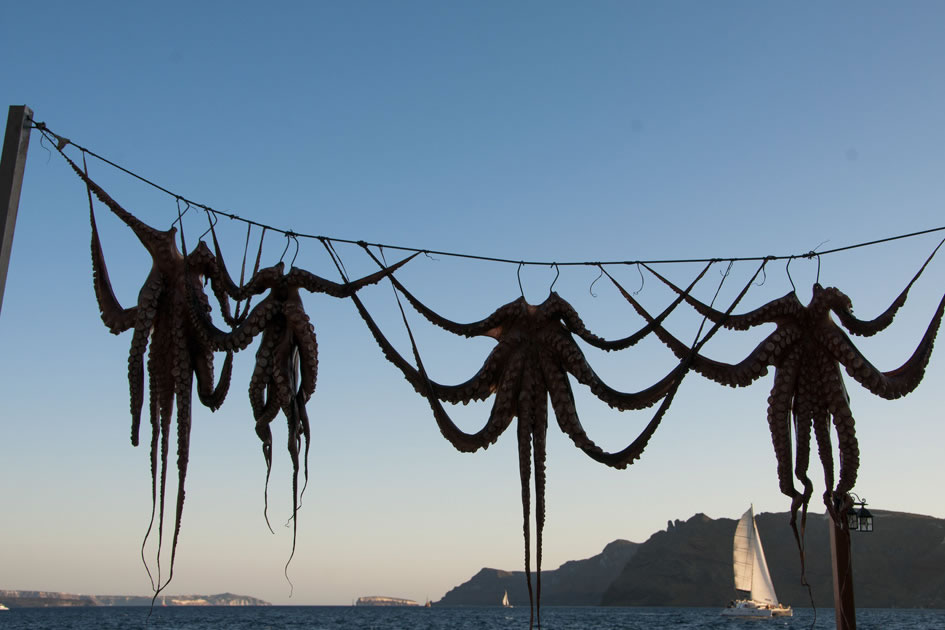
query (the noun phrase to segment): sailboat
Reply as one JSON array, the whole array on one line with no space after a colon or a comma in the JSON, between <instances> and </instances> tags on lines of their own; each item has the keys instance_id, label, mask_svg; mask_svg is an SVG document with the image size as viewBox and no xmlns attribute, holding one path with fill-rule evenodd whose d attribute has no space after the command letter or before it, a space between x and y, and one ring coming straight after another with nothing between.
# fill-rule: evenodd
<instances>
[{"instance_id":1,"label":"sailboat","mask_svg":"<svg viewBox=\"0 0 945 630\"><path fill-rule=\"evenodd\" d=\"M501 603L502 606L506 608L510 608L512 607L509 601L507 590L506 590L503 596Z\"/></svg>"},{"instance_id":2,"label":"sailboat","mask_svg":"<svg viewBox=\"0 0 945 630\"><path fill-rule=\"evenodd\" d=\"M748 617L768 617L793 616L792 609L779 603L772 582L755 520L752 506L743 515L739 521L735 531L733 547L733 561L735 590L748 592L748 598L734 600L720 613L725 616Z\"/></svg>"}]
</instances>

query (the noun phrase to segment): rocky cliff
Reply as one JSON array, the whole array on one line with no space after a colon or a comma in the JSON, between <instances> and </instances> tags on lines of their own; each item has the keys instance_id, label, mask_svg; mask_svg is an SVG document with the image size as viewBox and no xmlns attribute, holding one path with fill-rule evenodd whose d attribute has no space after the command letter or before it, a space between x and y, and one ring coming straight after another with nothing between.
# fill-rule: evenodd
<instances>
[{"instance_id":1,"label":"rocky cliff","mask_svg":"<svg viewBox=\"0 0 945 630\"><path fill-rule=\"evenodd\" d=\"M699 513L688 520L669 523L665 531L657 532L642 544L619 540L607 546L602 554L586 560L565 563L558 570L542 572L542 605L699 606L722 607L735 596L732 569L732 543L736 519L712 519ZM873 509L876 524L873 533L852 533L852 556L856 605L862 607L945 608L945 519ZM786 513L764 513L756 517L776 591L783 603L799 607L812 605L806 586L802 586L799 554ZM513 605L528 605L524 573L484 568L467 582L450 590L437 605L498 605L506 589ZM808 516L806 539L806 574L816 607L830 607L834 604L827 519L821 514Z\"/></svg>"},{"instance_id":2,"label":"rocky cliff","mask_svg":"<svg viewBox=\"0 0 945 630\"><path fill-rule=\"evenodd\" d=\"M601 553L589 559L565 562L559 569L542 572L542 605L582 606L599 604L604 591L619 574L639 545L622 539L608 544ZM528 594L523 571L505 571L496 569L484 568L467 582L449 591L436 605L459 606L498 606L506 590L513 606L528 606ZM535 577L533 572L532 578L534 589Z\"/></svg>"},{"instance_id":3,"label":"rocky cliff","mask_svg":"<svg viewBox=\"0 0 945 630\"><path fill-rule=\"evenodd\" d=\"M659 606L721 606L734 597L731 558L735 519L712 519L699 514L684 522L678 521L666 530L655 534L643 545L605 592L600 602L605 605ZM871 533L851 533L855 599L858 607L945 608L945 520L910 514L874 510L875 530ZM807 588L801 584L800 558L786 513L768 513L755 516L778 598L786 604L803 607L811 606ZM816 607L833 607L833 598L828 524L824 515L809 515L806 536L806 574Z\"/></svg>"}]
</instances>

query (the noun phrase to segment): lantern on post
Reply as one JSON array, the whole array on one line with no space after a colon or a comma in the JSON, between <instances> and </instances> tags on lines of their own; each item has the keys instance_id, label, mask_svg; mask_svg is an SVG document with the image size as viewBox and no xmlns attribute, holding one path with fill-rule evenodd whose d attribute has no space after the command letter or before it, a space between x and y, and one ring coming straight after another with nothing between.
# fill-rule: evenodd
<instances>
[{"instance_id":1,"label":"lantern on post","mask_svg":"<svg viewBox=\"0 0 945 630\"><path fill-rule=\"evenodd\" d=\"M855 499L853 503L846 513L847 524L850 531L869 532L873 532L873 516L866 508L866 501L855 494L851 492L849 495ZM860 506L858 510L853 508L856 505Z\"/></svg>"}]
</instances>

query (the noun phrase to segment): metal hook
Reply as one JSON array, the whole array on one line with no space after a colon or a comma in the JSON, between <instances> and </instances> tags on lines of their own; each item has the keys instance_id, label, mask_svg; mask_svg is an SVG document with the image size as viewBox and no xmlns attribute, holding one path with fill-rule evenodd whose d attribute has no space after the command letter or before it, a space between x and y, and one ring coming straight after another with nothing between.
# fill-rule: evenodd
<instances>
[{"instance_id":1,"label":"metal hook","mask_svg":"<svg viewBox=\"0 0 945 630\"><path fill-rule=\"evenodd\" d=\"M46 133L42 133L40 140L40 145L43 149L47 151L47 166L51 159L52 155L51 150L44 144L48 139ZM84 156L84 151L83 154Z\"/></svg>"},{"instance_id":2,"label":"metal hook","mask_svg":"<svg viewBox=\"0 0 945 630\"><path fill-rule=\"evenodd\" d=\"M636 264L641 281L641 285L639 289L632 294L637 296L643 289L645 285L645 280L640 267L640 263L638 261Z\"/></svg>"},{"instance_id":3,"label":"metal hook","mask_svg":"<svg viewBox=\"0 0 945 630\"><path fill-rule=\"evenodd\" d=\"M297 235L292 232L291 237L294 241L296 245L295 253L292 260L290 264L290 269L293 267L300 250L300 243Z\"/></svg>"},{"instance_id":4,"label":"metal hook","mask_svg":"<svg viewBox=\"0 0 945 630\"><path fill-rule=\"evenodd\" d=\"M521 296L524 300L524 292L521 279L521 270L524 263L523 261L520 261L517 271L518 284L519 284Z\"/></svg>"},{"instance_id":5,"label":"metal hook","mask_svg":"<svg viewBox=\"0 0 945 630\"><path fill-rule=\"evenodd\" d=\"M766 282L766 266L768 262L775 259L775 257L770 255L763 258L760 270L763 274L763 278L760 284L755 282L755 286L763 286Z\"/></svg>"},{"instance_id":6,"label":"metal hook","mask_svg":"<svg viewBox=\"0 0 945 630\"><path fill-rule=\"evenodd\" d=\"M299 242L297 236L294 232L290 230L284 233L286 239L286 245L282 254L280 258L279 262L282 263L287 252L290 244L290 242L294 241L296 245L296 250L292 260L290 264L290 269L293 265L299 252Z\"/></svg>"},{"instance_id":7,"label":"metal hook","mask_svg":"<svg viewBox=\"0 0 945 630\"><path fill-rule=\"evenodd\" d=\"M602 278L604 274L604 270L600 263L596 263L596 265L600 270L598 277L593 281L589 287L589 294L596 299L597 295L593 293L593 287L596 283L596 282Z\"/></svg>"},{"instance_id":8,"label":"metal hook","mask_svg":"<svg viewBox=\"0 0 945 630\"><path fill-rule=\"evenodd\" d=\"M820 255L816 250L824 245L829 242L829 239L823 241L805 255L809 259L817 256L817 270L816 283L819 284L821 262Z\"/></svg>"},{"instance_id":9,"label":"metal hook","mask_svg":"<svg viewBox=\"0 0 945 630\"><path fill-rule=\"evenodd\" d=\"M556 269L556 275L549 289L549 293L552 293L555 285L560 275L560 269L557 263L555 262L551 265Z\"/></svg>"},{"instance_id":10,"label":"metal hook","mask_svg":"<svg viewBox=\"0 0 945 630\"><path fill-rule=\"evenodd\" d=\"M186 207L182 213L180 206L180 202L182 198L178 196L177 199L178 219L174 222L180 224L180 236L182 253L186 259L187 251L184 233L182 218L191 207L190 202L185 199Z\"/></svg>"},{"instance_id":11,"label":"metal hook","mask_svg":"<svg viewBox=\"0 0 945 630\"><path fill-rule=\"evenodd\" d=\"M284 257L288 250L290 242L290 235L289 233L285 233L286 240L286 244L284 250L281 255L279 261L281 264L283 261Z\"/></svg>"},{"instance_id":12,"label":"metal hook","mask_svg":"<svg viewBox=\"0 0 945 630\"><path fill-rule=\"evenodd\" d=\"M788 261L786 265L786 272L790 282L792 286L792 289L796 295L796 287L790 274L789 268L791 263L794 258L793 254L792 256L789 256Z\"/></svg>"},{"instance_id":13,"label":"metal hook","mask_svg":"<svg viewBox=\"0 0 945 630\"><path fill-rule=\"evenodd\" d=\"M176 202L178 210L178 219L173 223L179 223L181 227L181 230L183 230L182 218L191 208L191 203L186 199L180 196L176 196ZM182 212L179 205L181 201L185 202L186 206ZM174 225L172 222L172 227Z\"/></svg>"},{"instance_id":14,"label":"metal hook","mask_svg":"<svg viewBox=\"0 0 945 630\"><path fill-rule=\"evenodd\" d=\"M207 215L209 226L207 230L198 238L198 242L204 238L207 234L214 231L214 228L218 220L218 217L208 209L205 209Z\"/></svg>"}]
</instances>

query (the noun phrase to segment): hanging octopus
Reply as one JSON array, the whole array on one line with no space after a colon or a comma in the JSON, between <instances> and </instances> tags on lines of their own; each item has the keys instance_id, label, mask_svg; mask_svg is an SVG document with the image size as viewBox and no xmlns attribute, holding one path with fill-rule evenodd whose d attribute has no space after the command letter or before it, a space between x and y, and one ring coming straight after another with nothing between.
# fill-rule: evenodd
<instances>
[{"instance_id":1,"label":"hanging octopus","mask_svg":"<svg viewBox=\"0 0 945 630\"><path fill-rule=\"evenodd\" d=\"M498 341L480 369L470 380L458 385L443 385L429 380L411 333L416 369L405 360L385 337L356 295L352 299L387 359L399 369L414 389L428 400L441 433L460 452L470 452L490 447L517 417L517 432L525 546L525 571L531 609L530 628L537 617L540 626L542 535L545 517L545 480L547 416L549 398L559 426L581 450L597 461L621 470L638 459L669 406L688 368L686 359L652 386L637 393L620 392L605 384L588 364L573 335L598 348L616 350L635 344L656 326L652 324L624 339L608 342L590 332L569 303L553 292L539 305L528 304L523 296L503 306L481 321L465 324L450 321L424 306L391 275L391 281L417 311L432 323L454 334L467 337L486 336ZM606 453L588 437L579 420L569 379L569 373L601 400L617 410L640 410L662 402L653 419L636 440L621 452ZM450 419L440 402L461 403L485 399L493 395L495 399L488 420L482 429L472 434L464 432ZM535 504L537 593L533 596L530 562L530 479L532 458L535 470ZM718 329L718 325L694 347L699 348ZM681 298L660 316L664 318ZM748 284L732 307L748 289Z\"/></svg>"},{"instance_id":2,"label":"hanging octopus","mask_svg":"<svg viewBox=\"0 0 945 630\"><path fill-rule=\"evenodd\" d=\"M228 390L232 367L232 352L227 352L219 382L214 388L213 351L193 323L196 312L206 317L211 308L203 289L202 278L209 278L221 303L221 309L228 309L219 275L218 261L203 242L190 254L181 254L176 245L176 228L161 232L145 224L124 209L70 160L65 158L86 184L89 194L92 234L91 247L95 293L103 322L114 335L133 329L128 365L128 373L132 421L131 442L137 447L143 400L143 357L148 352L147 363L150 419L152 430L151 446L152 500L158 509L158 568L162 543L168 456L173 410L177 406L177 459L178 481L175 521L168 580L162 585L159 572L156 592L160 592L172 579L185 495L185 484L189 455L192 387L196 377L198 400L213 411L219 408ZM106 267L92 207L92 193L129 227L152 256L152 268L139 294L136 306L126 309L121 306L113 292ZM158 485L158 443L160 439L160 481ZM142 551L151 530L149 525Z\"/></svg>"},{"instance_id":3,"label":"hanging octopus","mask_svg":"<svg viewBox=\"0 0 945 630\"><path fill-rule=\"evenodd\" d=\"M851 299L838 289L814 284L811 301L805 307L793 292L750 312L729 317L696 300L652 269L647 268L704 316L733 330L745 330L769 322L777 326L746 358L736 364L721 363L690 352L688 347L670 334L650 316L633 297L621 289L624 296L644 318L654 324L656 334L678 357L691 356L693 369L715 382L734 387L747 386L766 374L769 366L776 368L767 416L776 458L780 491L791 499L791 524L800 547L807 509L813 486L807 475L812 429L816 439L825 479L824 503L836 520L851 504L850 491L855 484L859 462L859 453L853 418L840 367L872 393L885 399L896 399L913 391L922 380L945 308L945 296L941 301L925 333L911 357L900 368L884 373L869 362L829 315L834 314L848 331L855 335L870 336L885 329L905 302L909 290L937 251L937 246L920 270L887 310L873 320L860 320L853 315ZM836 429L840 461L839 480L834 488L834 467L830 430L830 419ZM803 485L803 492L797 492L792 479L791 419L797 440L793 473ZM795 523L799 509L803 509L800 536Z\"/></svg>"},{"instance_id":4,"label":"hanging octopus","mask_svg":"<svg viewBox=\"0 0 945 630\"><path fill-rule=\"evenodd\" d=\"M249 387L249 397L255 421L255 430L261 441L266 467L267 487L272 463L272 434L269 425L281 409L288 422L288 449L292 464L293 512L293 539L292 552L294 556L299 500L298 478L303 441L304 480L308 480L308 455L310 439L310 425L305 405L315 391L318 365L316 334L301 300L300 289L341 298L349 297L365 286L376 283L409 261L411 256L386 269L349 283L337 284L295 266L285 275L283 262L258 271L243 288L237 288L225 271L221 274L226 287L240 300L269 292L230 333L216 329L205 312L196 311L198 327L204 341L215 350L233 352L245 349L260 332L261 338ZM266 499L264 513L268 512Z\"/></svg>"}]
</instances>

